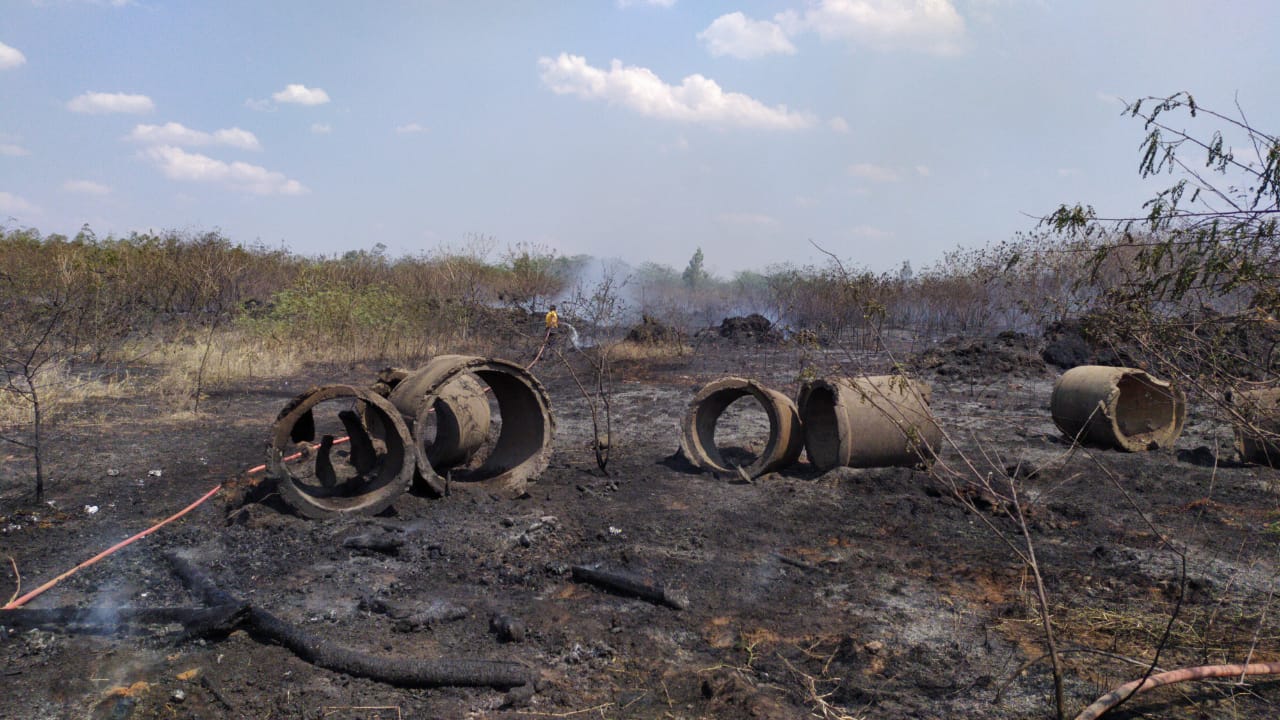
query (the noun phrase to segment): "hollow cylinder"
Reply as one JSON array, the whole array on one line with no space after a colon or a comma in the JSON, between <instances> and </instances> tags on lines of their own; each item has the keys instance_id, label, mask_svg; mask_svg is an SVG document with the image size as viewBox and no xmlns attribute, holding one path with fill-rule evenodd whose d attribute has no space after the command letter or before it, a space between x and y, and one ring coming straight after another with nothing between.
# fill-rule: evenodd
<instances>
[{"instance_id":1,"label":"hollow cylinder","mask_svg":"<svg viewBox=\"0 0 1280 720\"><path fill-rule=\"evenodd\" d=\"M411 434L394 406L373 392L346 385L329 385L311 389L294 398L281 412L272 427L267 450L267 470L284 502L305 517L324 518L345 515L373 515L385 509L411 486L416 461ZM294 474L285 458L301 439L308 440L314 435L316 406L327 401L348 401L364 405L366 417L375 418L384 430L381 442L374 445L376 455L368 472L336 488L308 482ZM322 452L315 455L318 476L321 463L329 460L327 445ZM325 446L331 442L333 436L327 436Z\"/></svg>"},{"instance_id":2,"label":"hollow cylinder","mask_svg":"<svg viewBox=\"0 0 1280 720\"><path fill-rule=\"evenodd\" d=\"M1079 366L1064 373L1054 385L1050 405L1054 423L1069 439L1091 445L1131 452L1139 452L1172 446L1181 433L1185 419L1185 398L1181 390L1171 383L1154 377L1141 369L1100 366Z\"/></svg>"},{"instance_id":3,"label":"hollow cylinder","mask_svg":"<svg viewBox=\"0 0 1280 720\"><path fill-rule=\"evenodd\" d=\"M795 403L784 394L766 387L755 381L737 377L725 377L708 384L697 393L691 402L681 424L681 449L687 460L697 467L725 473L732 473L740 470L752 478L781 469L796 462L803 449L803 434ZM714 439L717 422L732 402L749 395L754 398L767 414L769 423L769 436L764 448L754 461L739 468L731 467L724 458Z\"/></svg>"},{"instance_id":4,"label":"hollow cylinder","mask_svg":"<svg viewBox=\"0 0 1280 720\"><path fill-rule=\"evenodd\" d=\"M462 465L469 461L483 445L488 435L491 415L485 387L474 375L467 373L457 374L434 393L434 402L424 408L423 402L428 390L447 368L441 365L433 366L429 364L418 371L406 374L395 386L388 398L398 409L415 435L429 440L425 448L429 464L438 472ZM434 413L435 437L428 437L426 432L419 433L418 421L427 419L427 412Z\"/></svg>"},{"instance_id":5,"label":"hollow cylinder","mask_svg":"<svg viewBox=\"0 0 1280 720\"><path fill-rule=\"evenodd\" d=\"M443 406L453 409L459 437L471 437L479 432L487 443L490 430L487 400L483 414L472 402L443 402L448 397L475 398L462 379L470 376L484 383L492 393L501 419L498 435L482 465L468 475L468 480L513 497L523 494L528 482L542 473L549 463L555 427L550 401L541 383L522 366L505 360L459 355L444 355L436 357L401 381L391 394L397 408L412 408L414 417L422 417L429 409ZM428 434L427 423L416 422L413 429L413 443L417 457L417 480L438 495L446 490L444 482L431 460L433 440ZM437 435L433 442L438 444L447 419L437 418Z\"/></svg>"},{"instance_id":6,"label":"hollow cylinder","mask_svg":"<svg viewBox=\"0 0 1280 720\"><path fill-rule=\"evenodd\" d=\"M1236 447L1242 461L1280 468L1280 387L1240 392L1233 398L1233 405L1237 407L1240 418L1235 425Z\"/></svg>"},{"instance_id":7,"label":"hollow cylinder","mask_svg":"<svg viewBox=\"0 0 1280 720\"><path fill-rule=\"evenodd\" d=\"M931 389L927 384L900 376L868 376L853 378L845 377L813 380L802 385L798 403L804 430L805 446L810 462L823 471L842 466L859 468L903 466L909 467L929 462L941 441L941 429L931 412L929 404Z\"/></svg>"}]
</instances>

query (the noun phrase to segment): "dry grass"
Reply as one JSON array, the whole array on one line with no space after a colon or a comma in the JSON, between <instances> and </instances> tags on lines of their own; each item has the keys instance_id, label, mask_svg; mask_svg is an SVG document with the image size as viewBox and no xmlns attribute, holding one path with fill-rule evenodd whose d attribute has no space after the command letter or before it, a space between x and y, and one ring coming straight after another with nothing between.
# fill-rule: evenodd
<instances>
[{"instance_id":1,"label":"dry grass","mask_svg":"<svg viewBox=\"0 0 1280 720\"><path fill-rule=\"evenodd\" d=\"M634 362L659 360L683 357L692 353L692 347L684 343L666 343L654 344L623 341L607 346L606 350L608 358L611 362Z\"/></svg>"},{"instance_id":2,"label":"dry grass","mask_svg":"<svg viewBox=\"0 0 1280 720\"><path fill-rule=\"evenodd\" d=\"M287 376L300 370L306 360L326 360L294 344L237 330L222 330L210 335L197 333L149 347L127 347L123 355L139 357L147 364L163 370L159 384L180 388L194 389L198 379L204 385L209 386L256 379Z\"/></svg>"},{"instance_id":3,"label":"dry grass","mask_svg":"<svg viewBox=\"0 0 1280 720\"><path fill-rule=\"evenodd\" d=\"M126 375L85 375L74 373L64 362L47 365L35 378L43 422L53 424L68 417L77 408L91 401L118 400L133 396L139 391L139 382ZM1 388L0 393L0 430L29 427L34 421L34 407L29 397L12 388ZM19 385L20 390L27 390L26 385Z\"/></svg>"}]
</instances>

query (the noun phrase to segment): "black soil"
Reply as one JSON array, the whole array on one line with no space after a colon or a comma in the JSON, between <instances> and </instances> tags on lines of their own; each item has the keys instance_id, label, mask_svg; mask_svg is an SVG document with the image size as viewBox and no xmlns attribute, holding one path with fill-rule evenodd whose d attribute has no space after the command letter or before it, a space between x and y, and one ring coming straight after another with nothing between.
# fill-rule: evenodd
<instances>
[{"instance_id":1,"label":"black soil","mask_svg":"<svg viewBox=\"0 0 1280 720\"><path fill-rule=\"evenodd\" d=\"M1053 682L1026 554L1028 537L1038 559L1065 671L1066 707L1072 713L1115 685L1139 676L1157 656L1160 668L1280 659L1280 609L1274 607L1278 542L1277 471L1233 463L1228 430L1196 407L1177 449L1139 455L1069 447L1047 416L1052 374L1022 338L1004 338L971 352L958 345L920 375L933 385L933 408L951 437L932 473L918 468L816 472L806 463L752 482L698 473L676 457L678 420L697 387L731 371L794 394L800 369L814 362L782 347L741 352L714 346L616 377L608 475L596 468L588 407L565 367L545 358L533 369L552 395L558 427L552 464L522 499L501 498L456 484L447 498L404 495L384 515L314 522L287 512L262 485L249 505L229 490L155 533L60 582L28 606L102 608L108 624L114 608L205 607L205 600L177 576L165 554L180 551L232 596L334 646L394 661L487 660L519 662L538 680L525 688L402 686L319 667L243 624L226 636L187 637L172 626L81 632L54 629L0 631L0 718L460 718L587 717L684 718L1052 718ZM291 396L318 382L371 383L377 368L327 367L293 378L224 389L202 403L199 417L174 419L150 399L98 408L95 423L60 429L51 441L48 504L30 503L30 464L18 447L0 449L0 545L5 566L0 597L28 590L185 507L220 482L247 487L246 469L262 463L268 427ZM1280 684L1263 677L1247 684L1191 684L1138 696L1115 717L1276 718ZM670 592L685 605L649 601L575 580L574 565L615 570ZM1026 537L1006 499L963 481L960 492L939 477L948 471L1002 490L1016 477ZM825 366L867 361L832 351ZM581 377L590 367L568 354Z\"/></svg>"}]
</instances>

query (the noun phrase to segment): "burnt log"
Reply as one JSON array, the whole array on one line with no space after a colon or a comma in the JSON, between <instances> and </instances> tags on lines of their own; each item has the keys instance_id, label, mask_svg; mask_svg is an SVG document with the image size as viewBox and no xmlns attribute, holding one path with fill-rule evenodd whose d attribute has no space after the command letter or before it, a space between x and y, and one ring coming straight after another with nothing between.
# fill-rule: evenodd
<instances>
[{"instance_id":1,"label":"burnt log","mask_svg":"<svg viewBox=\"0 0 1280 720\"><path fill-rule=\"evenodd\" d=\"M580 566L572 566L572 578L578 582L588 583L618 594L635 597L657 604L664 605L679 610L687 609L688 601L660 584L649 582L635 575L619 571L604 570L597 566Z\"/></svg>"},{"instance_id":2,"label":"burnt log","mask_svg":"<svg viewBox=\"0 0 1280 720\"><path fill-rule=\"evenodd\" d=\"M254 639L276 643L290 650L302 660L322 668L404 687L466 686L492 687L507 689L532 683L536 678L529 668L517 662L468 659L411 659L379 657L339 646L289 623L267 611L255 606L250 606L244 627ZM223 604L240 602L230 593L221 589L210 576L178 553L167 553L166 557L184 583L208 603Z\"/></svg>"}]
</instances>

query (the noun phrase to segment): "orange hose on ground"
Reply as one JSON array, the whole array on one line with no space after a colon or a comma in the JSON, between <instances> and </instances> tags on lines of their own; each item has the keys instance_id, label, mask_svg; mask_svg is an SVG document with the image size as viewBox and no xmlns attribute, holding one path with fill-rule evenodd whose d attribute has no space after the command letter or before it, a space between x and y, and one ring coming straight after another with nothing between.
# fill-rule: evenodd
<instances>
[{"instance_id":1,"label":"orange hose on ground","mask_svg":"<svg viewBox=\"0 0 1280 720\"><path fill-rule=\"evenodd\" d=\"M223 486L219 484L193 503L174 515L151 527L105 550L18 598L0 607L0 610L17 609L81 569L89 566L185 515L215 495ZM246 471L246 475L264 471L266 465L259 465ZM296 459L304 453L300 451L283 459L286 460ZM334 445L349 441L350 437L343 437L334 441Z\"/></svg>"},{"instance_id":2,"label":"orange hose on ground","mask_svg":"<svg viewBox=\"0 0 1280 720\"><path fill-rule=\"evenodd\" d=\"M1242 679L1246 676L1280 674L1280 662L1266 662L1260 663L1199 666L1168 671L1124 684L1097 700L1078 714L1074 720L1096 720L1122 701L1134 694L1157 687L1192 680L1211 678L1237 677Z\"/></svg>"},{"instance_id":3,"label":"orange hose on ground","mask_svg":"<svg viewBox=\"0 0 1280 720\"><path fill-rule=\"evenodd\" d=\"M199 499L178 513L155 525L109 548L29 592L21 597L3 606L2 610L8 610L20 607L32 599L54 586L62 580L83 568L92 565L105 557L183 516L210 498L222 488L222 484L218 484Z\"/></svg>"}]
</instances>

